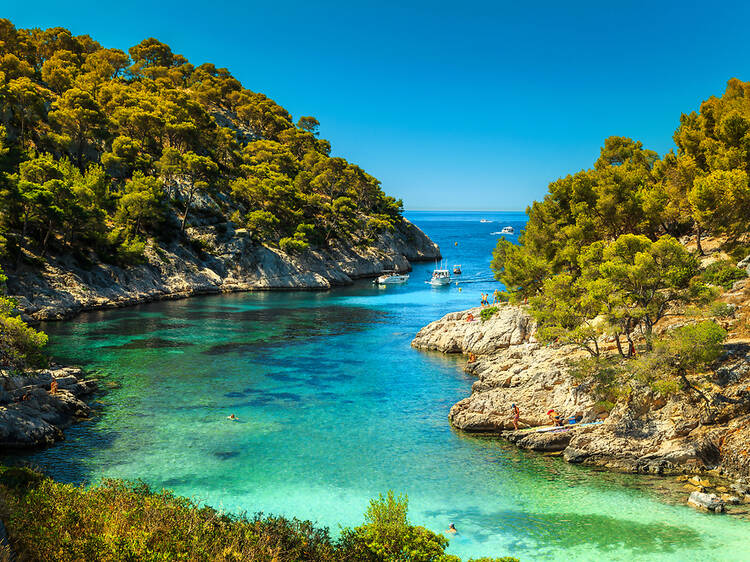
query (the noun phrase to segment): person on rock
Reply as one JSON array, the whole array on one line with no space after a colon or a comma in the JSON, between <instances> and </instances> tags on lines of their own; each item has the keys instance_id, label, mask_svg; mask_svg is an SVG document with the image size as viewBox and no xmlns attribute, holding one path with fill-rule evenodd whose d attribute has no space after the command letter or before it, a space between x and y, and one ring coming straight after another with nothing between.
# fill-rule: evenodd
<instances>
[{"instance_id":1,"label":"person on rock","mask_svg":"<svg viewBox=\"0 0 750 562\"><path fill-rule=\"evenodd\" d=\"M514 402L511 407L512 412L514 417L513 416L513 421L514 429L518 431L518 423L520 416L520 411L516 404Z\"/></svg>"},{"instance_id":2,"label":"person on rock","mask_svg":"<svg viewBox=\"0 0 750 562\"><path fill-rule=\"evenodd\" d=\"M50 386L50 393L51 395L55 395L57 392L58 388L58 384L56 380L54 379L53 379Z\"/></svg>"},{"instance_id":3,"label":"person on rock","mask_svg":"<svg viewBox=\"0 0 750 562\"><path fill-rule=\"evenodd\" d=\"M551 421L552 421L553 425L561 427L563 426L563 418L553 409L549 409L551 410L548 410L547 414Z\"/></svg>"}]
</instances>

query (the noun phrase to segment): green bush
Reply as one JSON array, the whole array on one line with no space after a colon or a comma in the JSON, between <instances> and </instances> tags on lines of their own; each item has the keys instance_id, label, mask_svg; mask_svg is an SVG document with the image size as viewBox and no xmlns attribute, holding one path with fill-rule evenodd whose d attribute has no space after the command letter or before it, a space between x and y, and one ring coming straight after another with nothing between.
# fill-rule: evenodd
<instances>
[{"instance_id":1,"label":"green bush","mask_svg":"<svg viewBox=\"0 0 750 562\"><path fill-rule=\"evenodd\" d=\"M498 309L498 307L492 306L491 307L483 308L480 313L480 317L482 322L483 322L489 319L495 314L497 313Z\"/></svg>"},{"instance_id":2,"label":"green bush","mask_svg":"<svg viewBox=\"0 0 750 562\"><path fill-rule=\"evenodd\" d=\"M316 527L312 522L260 514L253 516L225 514L165 491L152 491L146 484L107 480L89 488L53 482L28 468L0 468L0 504L12 545L21 560L171 561L330 562L461 562L458 557L443 553L449 540L422 527L411 525L407 519L408 499L391 493L371 501L366 513L364 525L353 529L343 529L339 541L332 540L327 529ZM510 562L513 558L481 558L474 562Z\"/></svg>"},{"instance_id":3,"label":"green bush","mask_svg":"<svg viewBox=\"0 0 750 562\"><path fill-rule=\"evenodd\" d=\"M116 251L118 262L123 265L136 265L145 263L145 248L146 244L140 237L136 236L125 240L118 246Z\"/></svg>"},{"instance_id":4,"label":"green bush","mask_svg":"<svg viewBox=\"0 0 750 562\"><path fill-rule=\"evenodd\" d=\"M710 312L713 317L724 319L732 318L735 314L736 308L734 305L722 302L717 302L712 304L710 308Z\"/></svg>"},{"instance_id":5,"label":"green bush","mask_svg":"<svg viewBox=\"0 0 750 562\"><path fill-rule=\"evenodd\" d=\"M410 525L407 518L408 497L400 495L396 498L391 490L386 495L372 500L365 514L365 524L352 530L346 528L342 533L342 545L353 559L392 562L410 561L415 562L440 562L444 560L444 551L448 544L448 540L444 536L436 534L423 527Z\"/></svg>"},{"instance_id":6,"label":"green bush","mask_svg":"<svg viewBox=\"0 0 750 562\"><path fill-rule=\"evenodd\" d=\"M26 367L40 367L46 365L47 361L42 349L47 345L47 337L45 333L36 330L27 325L16 312L16 301L4 295L4 285L6 278L0 268L0 366L21 370Z\"/></svg>"},{"instance_id":7,"label":"green bush","mask_svg":"<svg viewBox=\"0 0 750 562\"><path fill-rule=\"evenodd\" d=\"M294 237L285 237L280 239L279 246L282 251L289 254L297 254L305 252L309 249L309 243L305 241L303 236L299 236L299 233L295 233Z\"/></svg>"},{"instance_id":8,"label":"green bush","mask_svg":"<svg viewBox=\"0 0 750 562\"><path fill-rule=\"evenodd\" d=\"M730 289L735 281L746 278L748 273L743 269L737 267L733 262L726 260L711 262L701 273L701 279L705 282L714 285L723 287L725 289Z\"/></svg>"}]
</instances>

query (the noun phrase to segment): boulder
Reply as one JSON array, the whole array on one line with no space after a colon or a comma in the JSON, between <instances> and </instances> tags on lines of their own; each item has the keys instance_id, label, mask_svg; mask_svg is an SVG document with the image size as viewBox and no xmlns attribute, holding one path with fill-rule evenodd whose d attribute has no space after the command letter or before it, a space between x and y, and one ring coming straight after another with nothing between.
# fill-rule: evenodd
<instances>
[{"instance_id":1,"label":"boulder","mask_svg":"<svg viewBox=\"0 0 750 562\"><path fill-rule=\"evenodd\" d=\"M722 513L725 512L725 502L718 496L714 494L711 494L695 491L690 494L688 500L688 504L698 508L718 513Z\"/></svg>"}]
</instances>

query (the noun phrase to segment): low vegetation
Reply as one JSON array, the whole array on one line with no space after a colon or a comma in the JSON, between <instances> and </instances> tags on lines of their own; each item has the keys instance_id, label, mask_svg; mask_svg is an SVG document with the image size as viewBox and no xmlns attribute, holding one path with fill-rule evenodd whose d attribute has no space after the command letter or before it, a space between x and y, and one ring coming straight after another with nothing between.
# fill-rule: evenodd
<instances>
[{"instance_id":1,"label":"low vegetation","mask_svg":"<svg viewBox=\"0 0 750 562\"><path fill-rule=\"evenodd\" d=\"M46 363L46 357L43 353L43 349L47 342L47 336L42 332L36 330L29 326L21 319L16 310L16 302L5 294L5 285L6 277L0 268L0 368L10 369L18 371L28 367L40 367Z\"/></svg>"},{"instance_id":2,"label":"low vegetation","mask_svg":"<svg viewBox=\"0 0 750 562\"><path fill-rule=\"evenodd\" d=\"M459 558L444 553L449 540L422 527L412 525L407 519L408 499L390 492L370 502L363 525L352 529L343 529L339 539L332 539L327 528L320 528L310 522L260 514L252 516L225 514L164 491L154 492L146 484L107 480L89 489L55 482L27 468L5 468L0 475L0 514L6 523L13 548L22 560L90 561L167 560L294 562L303 561L316 562L341 561L364 562L460 562ZM481 558L473 562L518 562L515 558Z\"/></svg>"}]
</instances>

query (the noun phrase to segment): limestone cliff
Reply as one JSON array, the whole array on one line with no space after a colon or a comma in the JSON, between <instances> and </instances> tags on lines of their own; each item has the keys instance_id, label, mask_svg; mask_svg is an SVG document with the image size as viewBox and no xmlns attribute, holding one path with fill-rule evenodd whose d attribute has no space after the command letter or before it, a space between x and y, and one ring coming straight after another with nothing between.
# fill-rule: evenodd
<instances>
[{"instance_id":1,"label":"limestone cliff","mask_svg":"<svg viewBox=\"0 0 750 562\"><path fill-rule=\"evenodd\" d=\"M6 451L13 448L24 448L50 445L63 438L62 430L72 424L75 420L87 417L90 412L89 407L80 399L97 389L96 380L85 380L79 368L57 368L20 374L12 374L0 371L0 451Z\"/></svg>"},{"instance_id":2,"label":"limestone cliff","mask_svg":"<svg viewBox=\"0 0 750 562\"><path fill-rule=\"evenodd\" d=\"M8 278L8 293L18 299L19 308L28 318L36 320L60 319L72 316L80 311L124 306L161 299L178 298L197 294L272 289L323 289L352 283L352 279L377 276L384 269L410 270L410 261L432 260L440 257L439 248L422 231L405 219L393 231L380 234L373 244L342 243L336 242L326 250L311 250L299 255L292 255L254 242L246 231L233 229L230 223L187 229L192 245L174 243L160 246L149 245L146 250L146 264L124 267L97 262L85 266L71 256L48 258L42 268L23 265L17 269L10 264L3 264Z\"/></svg>"},{"instance_id":3,"label":"limestone cliff","mask_svg":"<svg viewBox=\"0 0 750 562\"><path fill-rule=\"evenodd\" d=\"M568 462L592 464L625 471L665 474L713 470L738 482L740 492L750 493L750 348L745 344L729 344L710 385L704 388L712 402L708 411L696 397L683 391L665 398L655 394L647 387L635 388L628 399L619 403L607 414L592 395L587 384L575 379L568 371L569 360L582 355L573 346L559 347L546 346L535 342L533 322L521 307L503 305L493 317L484 322L478 321L480 309L451 313L420 330L412 343L414 347L452 353L476 354L475 360L467 363L466 371L476 376L471 395L453 406L449 415L451 423L460 430L478 432L498 432L521 447L534 450L561 451ZM546 412L552 408L565 417L582 416L583 423L605 418L603 423L595 425L577 425L559 431L539 432L522 429L550 425ZM512 431L512 402L521 408L520 431ZM467 322L470 314L477 319Z\"/></svg>"}]
</instances>

